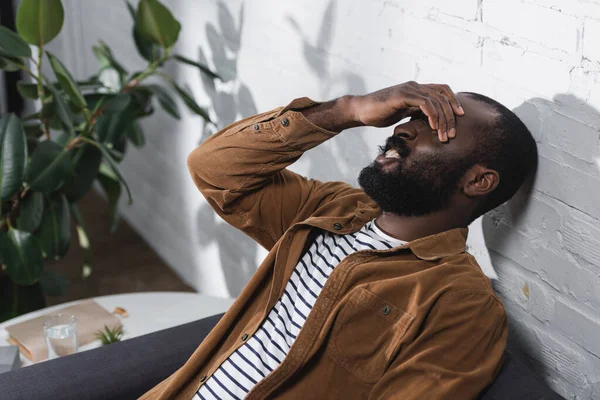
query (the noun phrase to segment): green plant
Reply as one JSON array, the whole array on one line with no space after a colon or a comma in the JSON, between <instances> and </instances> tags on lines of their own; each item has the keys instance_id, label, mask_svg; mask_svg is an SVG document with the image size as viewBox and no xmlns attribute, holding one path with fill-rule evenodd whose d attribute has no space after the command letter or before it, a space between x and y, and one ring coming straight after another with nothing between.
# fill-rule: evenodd
<instances>
[{"instance_id":1,"label":"green plant","mask_svg":"<svg viewBox=\"0 0 600 400\"><path fill-rule=\"evenodd\" d=\"M102 345L106 345L117 342L121 341L122 337L124 333L122 326L117 327L113 329L109 329L105 324L104 331L100 330L96 332L95 337L101 341Z\"/></svg>"},{"instance_id":2,"label":"green plant","mask_svg":"<svg viewBox=\"0 0 600 400\"><path fill-rule=\"evenodd\" d=\"M44 46L58 35L63 25L64 12L61 0L21 0L16 15L17 33L0 26L0 70L22 70L31 81L18 81L18 90L23 98L36 100L40 110L21 118L11 114L0 117L0 262L0 322L44 305L42 291L47 294L61 294L67 283L64 278L44 269L45 260L60 259L69 250L71 221L75 223L79 244L85 251L82 275L86 277L90 275L92 252L77 203L97 180L108 197L113 231L118 221L117 203L124 189L131 204L131 193L117 166L125 155L127 143L144 146L144 134L137 120L153 114L153 99L172 117L180 119L180 112L170 90L177 93L189 110L211 123L207 112L195 102L191 94L163 71L165 63L172 61L194 66L215 80L219 76L202 64L171 52L182 27L168 9L157 0L140 0L137 7L126 4L133 19L132 36L139 54L147 61L146 69L131 73L121 64L108 46L102 41L92 49L100 65L99 73L83 81L76 81L70 72L56 56L44 50ZM43 62L48 62L56 79L42 73ZM38 51L34 58L32 47Z\"/></svg>"}]
</instances>

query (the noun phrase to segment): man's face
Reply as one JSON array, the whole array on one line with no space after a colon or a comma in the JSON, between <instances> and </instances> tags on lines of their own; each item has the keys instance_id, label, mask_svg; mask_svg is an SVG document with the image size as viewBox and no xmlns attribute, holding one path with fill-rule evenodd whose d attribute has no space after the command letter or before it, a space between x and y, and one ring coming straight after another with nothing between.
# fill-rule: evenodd
<instances>
[{"instance_id":1,"label":"man's face","mask_svg":"<svg viewBox=\"0 0 600 400\"><path fill-rule=\"evenodd\" d=\"M405 216L419 216L442 210L449 206L455 194L461 190L462 177L474 163L471 150L475 144L475 137L481 131L481 127L492 121L495 115L487 106L472 99L466 95L457 94L465 113L462 117L456 116L457 137L445 143L440 142L436 131L432 130L426 118L418 109L412 114L409 122L395 126L393 135L386 140L386 144L380 147L380 154L373 163L361 171L358 181L361 187L380 207L384 211Z\"/></svg>"}]
</instances>

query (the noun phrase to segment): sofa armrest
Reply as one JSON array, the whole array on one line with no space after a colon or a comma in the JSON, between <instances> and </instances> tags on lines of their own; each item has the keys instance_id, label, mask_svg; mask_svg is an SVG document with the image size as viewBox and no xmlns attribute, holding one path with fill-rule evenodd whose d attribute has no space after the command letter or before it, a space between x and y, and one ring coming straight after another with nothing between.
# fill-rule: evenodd
<instances>
[{"instance_id":1,"label":"sofa armrest","mask_svg":"<svg viewBox=\"0 0 600 400\"><path fill-rule=\"evenodd\" d=\"M137 398L169 376L183 365L224 314L220 314L179 326L72 355L41 363L9 372L0 375L0 391L2 400L33 399L75 399L88 400L125 399L129 400Z\"/></svg>"}]
</instances>

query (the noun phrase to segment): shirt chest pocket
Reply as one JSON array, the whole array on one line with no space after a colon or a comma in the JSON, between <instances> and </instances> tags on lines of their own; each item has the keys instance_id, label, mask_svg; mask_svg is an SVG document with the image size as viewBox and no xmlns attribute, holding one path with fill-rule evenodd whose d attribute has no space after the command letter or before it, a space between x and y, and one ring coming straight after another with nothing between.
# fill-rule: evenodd
<instances>
[{"instance_id":1,"label":"shirt chest pocket","mask_svg":"<svg viewBox=\"0 0 600 400\"><path fill-rule=\"evenodd\" d=\"M414 317L404 312L392 304L363 288L358 288L353 290L349 301L341 308L333 325L327 349L327 355L335 362L367 383L375 383L382 377L400 343L400 339L404 336Z\"/></svg>"}]
</instances>

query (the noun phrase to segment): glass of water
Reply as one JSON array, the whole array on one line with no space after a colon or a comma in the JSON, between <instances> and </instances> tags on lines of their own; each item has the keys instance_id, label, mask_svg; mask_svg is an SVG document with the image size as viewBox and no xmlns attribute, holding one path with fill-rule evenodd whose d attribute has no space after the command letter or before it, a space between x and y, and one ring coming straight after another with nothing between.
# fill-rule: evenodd
<instances>
[{"instance_id":1,"label":"glass of water","mask_svg":"<svg viewBox=\"0 0 600 400\"><path fill-rule=\"evenodd\" d=\"M48 353L48 360L76 353L78 348L76 330L76 321L74 315L58 314L56 315L52 315L43 322L45 337Z\"/></svg>"}]
</instances>

